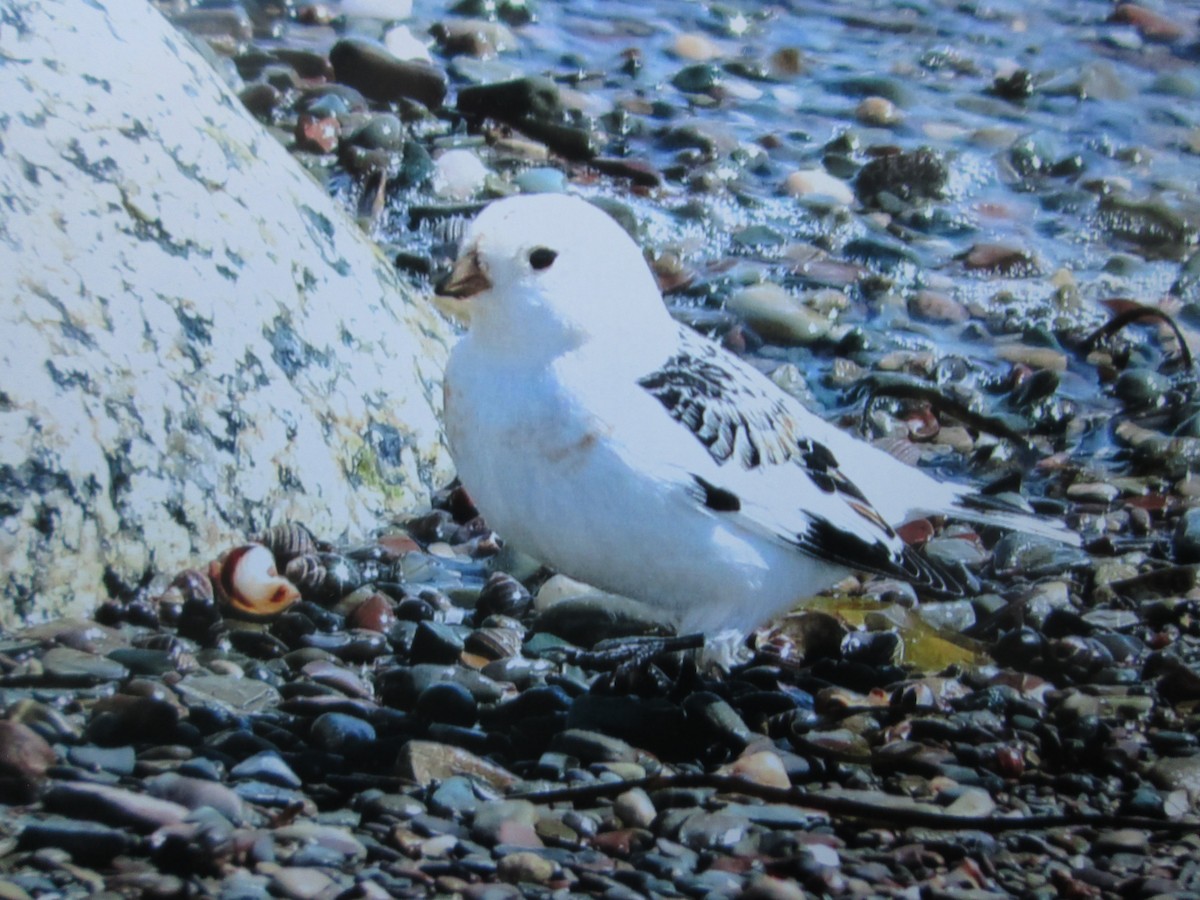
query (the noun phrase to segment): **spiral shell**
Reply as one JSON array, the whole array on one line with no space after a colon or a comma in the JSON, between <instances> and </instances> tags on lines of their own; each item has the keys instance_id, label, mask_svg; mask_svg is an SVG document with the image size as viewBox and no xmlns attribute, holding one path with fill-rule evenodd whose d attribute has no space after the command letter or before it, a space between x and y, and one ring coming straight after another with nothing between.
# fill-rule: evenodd
<instances>
[{"instance_id":1,"label":"spiral shell","mask_svg":"<svg viewBox=\"0 0 1200 900\"><path fill-rule=\"evenodd\" d=\"M278 567L283 568L294 558L317 552L317 541L309 529L303 524L296 522L285 522L268 528L252 539L256 543L262 544L272 552Z\"/></svg>"},{"instance_id":2,"label":"spiral shell","mask_svg":"<svg viewBox=\"0 0 1200 900\"><path fill-rule=\"evenodd\" d=\"M476 602L476 616L481 620L491 615L519 616L528 611L532 603L531 594L518 580L504 572L495 572L488 579L482 589Z\"/></svg>"},{"instance_id":3,"label":"spiral shell","mask_svg":"<svg viewBox=\"0 0 1200 900\"><path fill-rule=\"evenodd\" d=\"M523 642L523 631L502 627L481 627L470 632L465 641L465 648L470 652L491 661L509 658L520 654Z\"/></svg>"},{"instance_id":4,"label":"spiral shell","mask_svg":"<svg viewBox=\"0 0 1200 900\"><path fill-rule=\"evenodd\" d=\"M285 568L285 577L300 588L308 599L323 602L336 602L364 584L363 568L352 559L339 554L322 552L302 555L291 560Z\"/></svg>"},{"instance_id":5,"label":"spiral shell","mask_svg":"<svg viewBox=\"0 0 1200 900\"><path fill-rule=\"evenodd\" d=\"M214 580L224 603L232 609L257 616L272 615L285 609L301 598L300 592L295 585L278 573L273 552L263 544L251 543L230 550L217 565L217 573Z\"/></svg>"}]
</instances>

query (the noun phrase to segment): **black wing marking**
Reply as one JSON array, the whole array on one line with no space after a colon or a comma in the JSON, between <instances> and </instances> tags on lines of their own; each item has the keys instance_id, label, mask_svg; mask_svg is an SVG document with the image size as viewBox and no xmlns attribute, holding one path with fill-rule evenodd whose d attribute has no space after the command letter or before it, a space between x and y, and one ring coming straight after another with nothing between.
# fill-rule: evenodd
<instances>
[{"instance_id":1,"label":"black wing marking","mask_svg":"<svg viewBox=\"0 0 1200 900\"><path fill-rule=\"evenodd\" d=\"M741 500L735 493L717 486L697 475L692 475L700 489L701 499L705 506L717 512L736 512L741 510Z\"/></svg>"},{"instance_id":2,"label":"black wing marking","mask_svg":"<svg viewBox=\"0 0 1200 900\"><path fill-rule=\"evenodd\" d=\"M887 577L898 577L941 597L960 597L964 595L964 586L960 580L945 568L905 545L897 552L893 552L884 544L844 530L819 517L814 517L808 529L796 538L797 546L812 555L839 563L853 569Z\"/></svg>"},{"instance_id":3,"label":"black wing marking","mask_svg":"<svg viewBox=\"0 0 1200 900\"><path fill-rule=\"evenodd\" d=\"M799 424L782 396L775 396L739 367L730 365L719 347L681 327L680 349L662 367L638 380L640 385L659 401L669 414L699 440L719 467L732 463L746 470L781 465L796 465L821 492L840 498L871 526L861 532L848 530L806 511L807 526L802 533L778 535L801 551L861 571L903 579L943 596L962 596L962 585L948 571L899 542L894 531L840 469L836 458L827 446L802 435ZM694 474L696 500L717 513L740 513L743 504L737 494Z\"/></svg>"},{"instance_id":4,"label":"black wing marking","mask_svg":"<svg viewBox=\"0 0 1200 900\"><path fill-rule=\"evenodd\" d=\"M774 397L739 370L726 365L723 352L714 344L681 327L681 348L662 367L638 380L639 384L660 402L672 418L692 432L719 466L734 460L746 471L772 465L792 464L798 466L821 492L837 495L890 538L895 535L889 524L878 515L862 492L840 471L836 458L826 446L800 434L798 424L781 397Z\"/></svg>"},{"instance_id":5,"label":"black wing marking","mask_svg":"<svg viewBox=\"0 0 1200 900\"><path fill-rule=\"evenodd\" d=\"M683 347L658 370L640 379L638 383L660 402L673 418L691 431L719 465L735 458L743 468L752 469L764 464L779 464L794 458L801 452L794 432L795 424L782 402L739 377L739 373L722 365L717 347L694 336L683 341Z\"/></svg>"}]
</instances>

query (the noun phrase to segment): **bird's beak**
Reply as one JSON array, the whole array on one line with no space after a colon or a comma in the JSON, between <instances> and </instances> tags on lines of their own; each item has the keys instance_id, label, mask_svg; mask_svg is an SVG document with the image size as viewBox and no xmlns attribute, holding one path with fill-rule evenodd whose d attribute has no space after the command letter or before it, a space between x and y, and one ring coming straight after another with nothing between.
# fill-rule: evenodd
<instances>
[{"instance_id":1,"label":"bird's beak","mask_svg":"<svg viewBox=\"0 0 1200 900\"><path fill-rule=\"evenodd\" d=\"M435 294L458 299L466 299L490 289L492 284L482 269L476 250L461 255L454 265L450 273L435 286Z\"/></svg>"}]
</instances>

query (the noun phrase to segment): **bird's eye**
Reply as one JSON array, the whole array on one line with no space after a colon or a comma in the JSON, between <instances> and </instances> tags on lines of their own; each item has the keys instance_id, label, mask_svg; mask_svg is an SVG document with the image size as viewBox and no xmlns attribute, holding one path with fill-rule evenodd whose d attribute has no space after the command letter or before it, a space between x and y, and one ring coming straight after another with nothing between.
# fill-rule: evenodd
<instances>
[{"instance_id":1,"label":"bird's eye","mask_svg":"<svg viewBox=\"0 0 1200 900\"><path fill-rule=\"evenodd\" d=\"M543 270L549 267L555 260L558 255L556 251L546 247L536 247L529 254L529 262L532 268L536 270Z\"/></svg>"}]
</instances>

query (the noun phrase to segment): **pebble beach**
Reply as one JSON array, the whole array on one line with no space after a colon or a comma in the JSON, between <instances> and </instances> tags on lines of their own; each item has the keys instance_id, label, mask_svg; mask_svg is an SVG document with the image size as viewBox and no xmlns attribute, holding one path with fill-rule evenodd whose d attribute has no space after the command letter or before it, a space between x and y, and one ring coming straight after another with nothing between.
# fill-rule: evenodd
<instances>
[{"instance_id":1,"label":"pebble beach","mask_svg":"<svg viewBox=\"0 0 1200 900\"><path fill-rule=\"evenodd\" d=\"M519 0L159 3L154 5L207 54L245 106L350 213L419 291L446 269L464 224L488 200L520 192L575 191L613 214L644 249L673 315L747 359L817 413L908 462L1066 522L1083 546L938 520L908 522L903 538L972 583L966 600L931 602L900 582L852 578L748 638L748 662L716 672L647 608L574 582L505 545L455 483L356 543L285 521L224 552L113 590L90 618L57 619L0 635L0 897L386 898L649 897L1143 898L1200 896L1200 407L1192 355L1200 322L1200 4L970 3L526 3Z\"/></svg>"}]
</instances>

